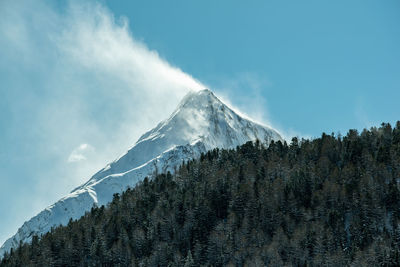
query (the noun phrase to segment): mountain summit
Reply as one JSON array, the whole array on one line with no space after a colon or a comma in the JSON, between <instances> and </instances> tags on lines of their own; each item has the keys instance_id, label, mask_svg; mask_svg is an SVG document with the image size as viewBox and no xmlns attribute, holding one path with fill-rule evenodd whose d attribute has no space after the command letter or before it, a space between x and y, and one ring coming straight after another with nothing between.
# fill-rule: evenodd
<instances>
[{"instance_id":1,"label":"mountain summit","mask_svg":"<svg viewBox=\"0 0 400 267\"><path fill-rule=\"evenodd\" d=\"M155 174L169 171L173 172L184 161L199 157L203 153L214 148L233 148L248 141L253 141L257 139L264 143L268 144L273 140L283 140L278 132L271 128L254 122L240 116L222 102L210 91L210 90L206 89L187 94L169 118L161 122L157 126L140 137L133 147L120 157L99 171L84 184L76 188L69 194L44 210L23 224L14 236L7 240L0 249L0 257L7 251L18 246L19 242L29 242L34 234L39 235L46 233L54 226L66 225L70 219L78 219L94 205L103 206L112 200L113 194L120 193L130 187L134 186L146 177L151 177Z\"/></svg>"},{"instance_id":2,"label":"mountain summit","mask_svg":"<svg viewBox=\"0 0 400 267\"><path fill-rule=\"evenodd\" d=\"M244 119L238 115L222 102L208 89L205 89L200 91L188 93L182 100L176 109L167 120L161 122L156 127L142 135L135 144L128 152L96 174L93 178L100 178L107 174L124 172L132 169L132 166L139 166L155 158L164 152L176 146L188 145L192 145L200 141L207 151L216 147L225 148L233 148L250 140L258 139L264 142L269 143L272 139L277 140L281 140L280 135L272 129Z\"/></svg>"}]
</instances>

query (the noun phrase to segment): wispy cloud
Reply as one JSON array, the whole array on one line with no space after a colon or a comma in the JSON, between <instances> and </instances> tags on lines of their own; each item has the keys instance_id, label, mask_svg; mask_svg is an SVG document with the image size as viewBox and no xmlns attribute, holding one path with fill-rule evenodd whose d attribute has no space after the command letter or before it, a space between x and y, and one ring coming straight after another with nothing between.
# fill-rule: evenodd
<instances>
[{"instance_id":1,"label":"wispy cloud","mask_svg":"<svg viewBox=\"0 0 400 267\"><path fill-rule=\"evenodd\" d=\"M269 113L267 96L270 91L275 90L273 87L273 82L269 79L267 75L251 72L244 72L228 77L220 77L216 79L215 84L217 84L217 92L219 97L241 115L259 123L266 125L278 131L283 138L288 142L294 137L309 139L312 137L307 134L301 133L293 129L289 129L285 128L279 124L278 120L274 120ZM240 95L235 95L238 91Z\"/></svg>"},{"instance_id":2,"label":"wispy cloud","mask_svg":"<svg viewBox=\"0 0 400 267\"><path fill-rule=\"evenodd\" d=\"M369 127L380 125L376 122L372 121L369 115L368 114L366 107L367 103L366 104L365 98L360 95L355 99L354 110L354 116L359 125L358 126L360 129L365 128L371 128Z\"/></svg>"},{"instance_id":3,"label":"wispy cloud","mask_svg":"<svg viewBox=\"0 0 400 267\"><path fill-rule=\"evenodd\" d=\"M40 126L40 135L46 135L45 145L57 154L68 153L73 145L90 139L98 151L99 161L106 162L121 153L138 138L141 133L148 129L172 111L180 99L190 90L196 90L206 87L198 81L178 68L171 65L144 44L133 37L126 18L115 18L109 10L97 2L89 2L69 1L61 10L44 1L28 1L24 4L13 1L3 1L1 5L1 17L0 28L2 35L0 42L6 48L7 64L18 69L20 76L34 76L34 82L26 85L22 92L31 97L30 102L39 104L34 106L31 111L36 124ZM90 175L91 170L81 173L85 176Z\"/></svg>"},{"instance_id":4,"label":"wispy cloud","mask_svg":"<svg viewBox=\"0 0 400 267\"><path fill-rule=\"evenodd\" d=\"M216 89L221 98L231 106L235 106L235 110L241 110L241 114L263 124L272 125L268 114L267 103L266 99L262 94L263 91L267 91L272 84L270 80L265 76L250 72L246 72L244 73L240 73L232 77L218 78L217 87ZM233 95L237 92L242 92L245 90L245 94L241 93L240 97ZM233 105L231 99L235 99L235 105Z\"/></svg>"},{"instance_id":5,"label":"wispy cloud","mask_svg":"<svg viewBox=\"0 0 400 267\"><path fill-rule=\"evenodd\" d=\"M87 159L92 152L94 152L94 149L90 144L84 143L74 149L71 153L68 158L68 162L79 162Z\"/></svg>"},{"instance_id":6,"label":"wispy cloud","mask_svg":"<svg viewBox=\"0 0 400 267\"><path fill-rule=\"evenodd\" d=\"M78 185L86 180L96 171L128 149L142 133L151 128L173 111L180 99L190 90L203 89L204 85L178 68L173 66L144 44L132 36L127 18L116 18L107 8L95 1L67 1L56 7L54 2L28 0L23 2L8 0L0 1L0 64L2 87L0 92L2 110L13 116L0 121L2 129L12 129L18 141L14 147L2 147L8 152L19 151L35 158L35 163L28 161L21 162L28 173L23 173L24 181L17 185L30 193L31 198L30 206L23 202L13 210L18 211L18 215L1 210L1 214L14 218L13 226L0 224L0 229L6 229L9 234L0 234L0 239L12 233L19 224ZM14 193L12 197L3 179L0 179L0 195L7 199L19 197ZM11 164L8 170L4 169L2 174L8 177L13 176ZM68 162L80 162L72 167ZM41 168L35 168L39 161Z\"/></svg>"}]
</instances>

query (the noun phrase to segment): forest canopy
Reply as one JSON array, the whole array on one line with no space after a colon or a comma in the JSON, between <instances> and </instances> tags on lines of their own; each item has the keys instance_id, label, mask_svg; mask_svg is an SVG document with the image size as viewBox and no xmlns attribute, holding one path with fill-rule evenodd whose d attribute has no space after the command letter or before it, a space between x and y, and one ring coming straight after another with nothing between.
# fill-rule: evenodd
<instances>
[{"instance_id":1,"label":"forest canopy","mask_svg":"<svg viewBox=\"0 0 400 267\"><path fill-rule=\"evenodd\" d=\"M159 174L153 178L146 178L135 187L114 196L113 201L106 206L94 207L79 220L70 221L67 226L56 227L43 236L33 236L31 244L23 244L3 257L0 266L256 266L311 265L400 266L400 121L393 127L388 123L360 132L351 129L345 136L326 134L312 140L293 138L290 143L274 142L267 146L258 141L250 142L231 150L215 149L204 154L198 159L186 162L174 173Z\"/></svg>"}]
</instances>

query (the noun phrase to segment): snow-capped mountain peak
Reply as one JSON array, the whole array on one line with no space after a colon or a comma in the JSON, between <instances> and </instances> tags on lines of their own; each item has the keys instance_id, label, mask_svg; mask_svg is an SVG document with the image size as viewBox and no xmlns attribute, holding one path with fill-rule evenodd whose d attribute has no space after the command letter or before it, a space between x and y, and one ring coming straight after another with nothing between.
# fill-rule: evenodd
<instances>
[{"instance_id":1,"label":"snow-capped mountain peak","mask_svg":"<svg viewBox=\"0 0 400 267\"><path fill-rule=\"evenodd\" d=\"M159 123L156 127L142 135L130 150L96 174L92 179L98 180L106 174L126 172L134 166L139 166L158 156L165 151L175 146L192 144L198 141L202 142L207 151L216 147L227 148L233 148L250 140L258 139L264 142L268 143L273 139L277 140L281 139L280 135L274 130L266 126L263 126L243 118L238 115L215 96L213 92L208 89L197 91L189 92L182 100L176 109L169 118Z\"/></svg>"},{"instance_id":2,"label":"snow-capped mountain peak","mask_svg":"<svg viewBox=\"0 0 400 267\"><path fill-rule=\"evenodd\" d=\"M95 174L84 184L76 188L72 192L31 219L23 224L16 234L5 242L0 250L0 257L7 251L18 245L20 241L27 242L31 240L33 234L43 234L47 232L54 226L67 224L70 218L76 219L80 217L94 205L104 205L111 201L114 193L120 193L128 187L132 187L146 177L150 177L157 173L169 171L173 172L183 161L199 157L203 153L216 147L223 148L233 148L246 142L257 139L268 144L272 140L282 140L281 136L273 129L259 124L240 116L222 102L209 89L191 92L186 95L169 118L159 123L156 127L142 135L134 145L127 152Z\"/></svg>"}]
</instances>

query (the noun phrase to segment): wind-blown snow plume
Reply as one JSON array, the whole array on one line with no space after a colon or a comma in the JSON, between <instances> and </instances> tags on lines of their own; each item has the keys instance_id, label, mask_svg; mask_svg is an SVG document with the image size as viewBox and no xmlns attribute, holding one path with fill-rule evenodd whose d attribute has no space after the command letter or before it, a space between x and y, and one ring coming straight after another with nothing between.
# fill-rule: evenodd
<instances>
[{"instance_id":1,"label":"wind-blown snow plume","mask_svg":"<svg viewBox=\"0 0 400 267\"><path fill-rule=\"evenodd\" d=\"M4 162L4 166L10 166L10 172L3 168L0 180L0 203L14 202L16 206L11 210L5 205L0 205L0 215L11 219L0 221L0 243L15 231L18 225L61 197L64 193L84 181L107 162L122 153L145 131L172 111L181 98L190 90L204 89L202 84L178 68L173 66L131 35L127 19L115 18L109 10L97 2L69 1L56 7L51 1L32 0L24 1L2 0L0 4L0 80L2 80L0 104L2 111L0 115L0 128L15 133L10 137L16 144L11 151L5 151L9 159L27 155L33 158L24 162L33 165L17 166L30 172L21 176L20 188L31 196L29 203L18 200L22 195L8 193L9 189L5 181L14 175L12 163ZM76 148L88 142L97 153L77 154ZM40 171L33 164L40 165Z\"/></svg>"}]
</instances>

